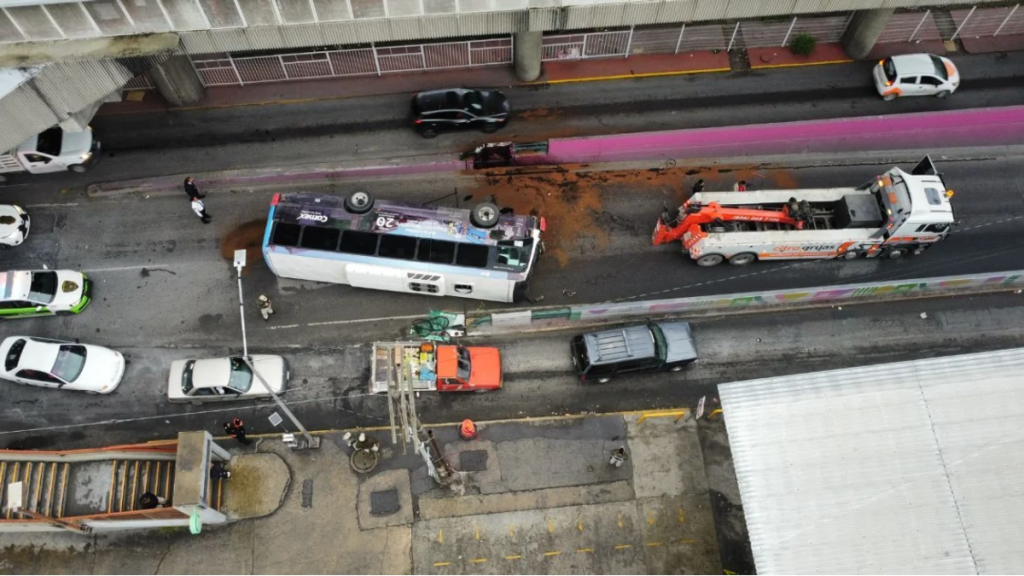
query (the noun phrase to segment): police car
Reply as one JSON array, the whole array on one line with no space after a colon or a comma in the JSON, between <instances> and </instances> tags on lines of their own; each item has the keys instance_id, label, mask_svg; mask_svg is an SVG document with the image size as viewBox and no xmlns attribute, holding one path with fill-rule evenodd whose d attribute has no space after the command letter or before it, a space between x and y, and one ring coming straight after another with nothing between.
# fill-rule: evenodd
<instances>
[{"instance_id":1,"label":"police car","mask_svg":"<svg viewBox=\"0 0 1024 576\"><path fill-rule=\"evenodd\" d=\"M0 249L17 246L23 243L28 234L30 226L30 218L27 212L17 205L0 205Z\"/></svg>"},{"instance_id":2,"label":"police car","mask_svg":"<svg viewBox=\"0 0 1024 576\"><path fill-rule=\"evenodd\" d=\"M79 313L87 306L91 299L91 283L85 273L69 270L43 270L0 272L0 319Z\"/></svg>"}]
</instances>

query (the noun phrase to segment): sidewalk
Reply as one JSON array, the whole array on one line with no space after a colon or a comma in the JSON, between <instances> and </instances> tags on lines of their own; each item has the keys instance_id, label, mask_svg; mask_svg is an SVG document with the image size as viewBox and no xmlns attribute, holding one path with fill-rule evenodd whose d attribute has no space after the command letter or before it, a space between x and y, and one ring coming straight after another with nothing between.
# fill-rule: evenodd
<instances>
[{"instance_id":1,"label":"sidewalk","mask_svg":"<svg viewBox=\"0 0 1024 576\"><path fill-rule=\"evenodd\" d=\"M625 414L479 423L479 438L470 442L459 441L455 425L433 428L449 463L468 474L469 486L463 496L441 488L427 476L422 458L390 444L388 431L370 432L383 443L381 464L367 476L359 476L348 466L348 448L338 433L324 434L320 451L293 453L275 439L263 439L257 450L278 454L291 469L291 488L279 510L269 516L206 530L194 537L185 530L144 531L87 538L72 534L2 534L4 573L328 573L475 574L479 573L604 574L749 572L752 566L723 420L694 422L685 411L665 411L647 414ZM608 465L610 451L624 445L630 457L620 469ZM731 559L723 566L722 551Z\"/></svg>"}]
</instances>

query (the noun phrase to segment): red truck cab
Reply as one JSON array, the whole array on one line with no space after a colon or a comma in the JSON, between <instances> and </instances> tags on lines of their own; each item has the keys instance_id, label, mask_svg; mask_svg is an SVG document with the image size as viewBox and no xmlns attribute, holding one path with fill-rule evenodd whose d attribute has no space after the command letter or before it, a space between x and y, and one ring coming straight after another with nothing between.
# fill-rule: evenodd
<instances>
[{"instance_id":1,"label":"red truck cab","mask_svg":"<svg viewBox=\"0 0 1024 576\"><path fill-rule=\"evenodd\" d=\"M437 392L488 391L500 389L502 385L502 376L500 352L496 347L468 347L448 345L439 345L436 350L437 358Z\"/></svg>"}]
</instances>

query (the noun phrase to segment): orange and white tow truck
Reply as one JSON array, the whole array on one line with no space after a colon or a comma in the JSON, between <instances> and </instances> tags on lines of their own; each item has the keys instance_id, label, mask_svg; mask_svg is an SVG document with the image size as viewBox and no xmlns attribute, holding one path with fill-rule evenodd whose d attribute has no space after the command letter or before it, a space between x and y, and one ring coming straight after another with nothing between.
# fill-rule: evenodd
<instances>
[{"instance_id":1,"label":"orange and white tow truck","mask_svg":"<svg viewBox=\"0 0 1024 576\"><path fill-rule=\"evenodd\" d=\"M701 266L713 266L727 260L732 265L744 265L760 260L855 258L899 258L908 253L918 254L947 236L955 220L950 200L954 192L947 188L930 157L926 157L909 173L895 167L864 185L854 188L841 188L695 193L676 213L664 212L653 233L654 246L681 239L685 251Z\"/></svg>"}]
</instances>

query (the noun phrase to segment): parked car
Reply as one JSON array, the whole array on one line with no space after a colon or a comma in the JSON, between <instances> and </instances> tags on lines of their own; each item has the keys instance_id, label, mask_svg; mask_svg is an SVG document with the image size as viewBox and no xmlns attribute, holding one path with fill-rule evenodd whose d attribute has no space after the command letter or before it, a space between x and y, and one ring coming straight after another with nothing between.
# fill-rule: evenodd
<instances>
[{"instance_id":1,"label":"parked car","mask_svg":"<svg viewBox=\"0 0 1024 576\"><path fill-rule=\"evenodd\" d=\"M943 98L956 91L960 84L960 76L956 67L948 58L929 54L908 54L891 56L880 61L875 67L873 74L876 88L879 94L887 101L906 96L932 96Z\"/></svg>"},{"instance_id":2,"label":"parked car","mask_svg":"<svg viewBox=\"0 0 1024 576\"><path fill-rule=\"evenodd\" d=\"M22 384L58 389L83 391L95 394L109 394L117 388L124 374L126 364L123 354L100 346L25 336L11 336L0 342L0 356L5 360L0 377Z\"/></svg>"},{"instance_id":3,"label":"parked car","mask_svg":"<svg viewBox=\"0 0 1024 576\"><path fill-rule=\"evenodd\" d=\"M191 402L196 403L264 398L270 398L271 394L256 376L242 357L224 357L208 359L191 359L174 361L171 366L168 385L168 400L172 402ZM287 361L279 355L251 355L253 364L275 394L283 394L290 378L290 373Z\"/></svg>"},{"instance_id":4,"label":"parked car","mask_svg":"<svg viewBox=\"0 0 1024 576\"><path fill-rule=\"evenodd\" d=\"M7 248L17 246L23 243L29 233L30 223L30 216L20 206L14 205L0 205L0 248Z\"/></svg>"},{"instance_id":5,"label":"parked car","mask_svg":"<svg viewBox=\"0 0 1024 576\"><path fill-rule=\"evenodd\" d=\"M480 90L461 88L453 88L418 93L412 100L412 111L414 126L423 138L433 138L442 131L471 128L478 129L486 133L492 133L505 126L508 119L510 108L507 97L501 92L494 90Z\"/></svg>"},{"instance_id":6,"label":"parked car","mask_svg":"<svg viewBox=\"0 0 1024 576\"><path fill-rule=\"evenodd\" d=\"M682 321L662 321L578 335L573 338L570 345L572 360L581 381L607 382L614 376L633 372L678 371L697 360L697 353L690 325Z\"/></svg>"},{"instance_id":7,"label":"parked car","mask_svg":"<svg viewBox=\"0 0 1024 576\"><path fill-rule=\"evenodd\" d=\"M84 310L91 300L92 285L85 273L69 270L0 271L0 319L40 316L59 314L76 314Z\"/></svg>"}]
</instances>

